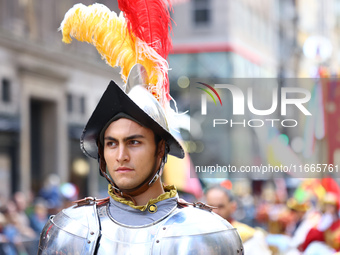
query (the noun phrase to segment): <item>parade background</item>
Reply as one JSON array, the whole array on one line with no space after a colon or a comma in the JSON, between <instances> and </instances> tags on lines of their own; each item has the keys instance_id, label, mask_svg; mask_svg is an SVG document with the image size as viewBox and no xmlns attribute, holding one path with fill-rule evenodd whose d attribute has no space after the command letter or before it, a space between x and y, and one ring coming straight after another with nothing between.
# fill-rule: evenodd
<instances>
[{"instance_id":1,"label":"parade background","mask_svg":"<svg viewBox=\"0 0 340 255\"><path fill-rule=\"evenodd\" d=\"M247 173L205 177L193 170L199 161L212 165L222 161L236 166L270 164L274 166L287 164L286 159L308 167L314 164L340 165L340 111L339 60L340 0L334 0L237 0L173 0L173 32L173 48L168 59L171 95L175 100L179 113L172 122L173 132L182 142L186 150L186 158L181 161L170 156L164 174L164 182L176 185L182 197L190 201L205 201L204 192L211 185L220 184L234 193L238 206L234 215L235 219L252 227L260 227L266 234L273 254L288 254L288 242L292 241L295 220L286 201L294 197L296 206L310 205L306 211L315 213L314 225L322 218L321 202L327 193L334 193L339 200L339 173L327 171L316 178L301 178L287 174L259 175ZM107 66L93 46L75 41L68 45L63 44L58 29L66 11L79 1L71 0L1 0L0 5L0 229L1 254L35 254L38 236L49 215L53 214L70 205L75 200L86 196L107 197L107 182L99 176L97 161L86 158L80 149L79 140L83 127L111 79L122 85L118 69ZM289 79L311 79L308 88L313 96L306 108L314 114L312 119L305 118L297 111L290 115L299 119L299 129L279 127L260 134L250 129L235 129L231 132L217 132L203 127L200 118L189 111L192 98L190 89L197 81L206 82L213 86L218 81L231 78L242 79L275 79L278 88L285 88ZM118 13L118 6L115 0L98 1ZM219 148L213 146L222 137L227 137L228 144ZM211 145L202 139L207 132L212 133ZM265 95L267 88L258 90L264 100L272 100ZM80 2L88 6L95 2L88 0ZM340 248L340 238L331 241ZM307 237L300 234L299 239Z\"/></svg>"}]
</instances>

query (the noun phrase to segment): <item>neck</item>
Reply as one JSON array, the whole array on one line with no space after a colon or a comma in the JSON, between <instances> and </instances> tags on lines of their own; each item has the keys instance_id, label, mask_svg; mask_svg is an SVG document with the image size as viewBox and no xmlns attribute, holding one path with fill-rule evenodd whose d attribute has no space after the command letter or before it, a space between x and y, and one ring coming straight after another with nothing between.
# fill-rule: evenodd
<instances>
[{"instance_id":1,"label":"neck","mask_svg":"<svg viewBox=\"0 0 340 255\"><path fill-rule=\"evenodd\" d=\"M160 195L164 193L165 193L163 187L162 183L160 178L159 177L155 183L154 183L144 192L143 193L133 197L135 199L136 203L136 205L143 205L147 204L150 199L155 199Z\"/></svg>"}]
</instances>

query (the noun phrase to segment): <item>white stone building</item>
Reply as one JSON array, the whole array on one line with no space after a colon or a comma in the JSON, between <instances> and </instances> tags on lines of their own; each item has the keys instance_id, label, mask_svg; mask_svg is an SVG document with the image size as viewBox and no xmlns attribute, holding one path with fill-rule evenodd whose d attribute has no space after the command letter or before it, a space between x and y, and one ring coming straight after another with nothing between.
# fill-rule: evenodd
<instances>
[{"instance_id":1,"label":"white stone building","mask_svg":"<svg viewBox=\"0 0 340 255\"><path fill-rule=\"evenodd\" d=\"M47 176L52 173L58 174L62 183L71 181L77 185L82 196L90 194L96 195L98 191L98 181L99 176L96 162L85 157L80 150L79 141L82 129L111 78L121 83L118 71L105 64L93 46L78 42L74 40L71 45L66 45L61 42L62 36L58 29L66 11L79 1L71 0L5 0L0 2L0 180L0 196L7 198L14 192L20 190L28 194L29 191L38 192ZM117 4L112 1L101 1L112 9L117 11ZM93 1L81 1L85 4L91 4Z\"/></svg>"}]
</instances>

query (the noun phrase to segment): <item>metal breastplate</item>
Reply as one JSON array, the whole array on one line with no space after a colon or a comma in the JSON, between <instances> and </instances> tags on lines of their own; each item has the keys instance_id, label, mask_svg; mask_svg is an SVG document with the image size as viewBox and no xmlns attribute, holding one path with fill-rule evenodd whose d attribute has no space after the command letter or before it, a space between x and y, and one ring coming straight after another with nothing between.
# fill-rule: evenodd
<instances>
[{"instance_id":1,"label":"metal breastplate","mask_svg":"<svg viewBox=\"0 0 340 255\"><path fill-rule=\"evenodd\" d=\"M161 219L151 224L137 227L123 225L117 222L110 217L107 204L99 207L95 204L78 207L74 206L64 210L48 221L41 235L38 254L79 254L83 255L92 254L104 255L111 254L127 255L132 254L169 255L178 254L189 255L187 254L204 255L238 255L243 254L243 248L241 240L236 229L232 227L229 223L213 213L200 209L192 207L178 208L176 207Z\"/></svg>"},{"instance_id":2,"label":"metal breastplate","mask_svg":"<svg viewBox=\"0 0 340 255\"><path fill-rule=\"evenodd\" d=\"M229 223L213 213L199 209L190 207L182 208L176 208L162 219L152 224L136 227L129 226L118 223L111 217L107 205L99 208L98 213L102 228L100 241L97 255L112 254L149 254L156 255L191 254L204 255L208 254L213 255L221 254L225 255L232 254L238 255L243 254L243 248L241 240L236 229L232 227Z\"/></svg>"},{"instance_id":3,"label":"metal breastplate","mask_svg":"<svg viewBox=\"0 0 340 255\"><path fill-rule=\"evenodd\" d=\"M101 224L101 234L100 243L98 251L98 255L115 254L151 254L152 247L159 228L164 224L164 220L168 215L159 221L152 224L136 227L124 225L117 222L111 217L109 213L108 206L103 206L98 209L98 214Z\"/></svg>"}]
</instances>

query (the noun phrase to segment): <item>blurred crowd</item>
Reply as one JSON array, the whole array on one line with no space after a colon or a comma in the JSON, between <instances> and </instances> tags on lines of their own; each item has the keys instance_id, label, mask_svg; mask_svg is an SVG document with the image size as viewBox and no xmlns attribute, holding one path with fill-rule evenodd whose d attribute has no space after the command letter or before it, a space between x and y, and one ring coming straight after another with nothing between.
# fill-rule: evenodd
<instances>
[{"instance_id":1,"label":"blurred crowd","mask_svg":"<svg viewBox=\"0 0 340 255\"><path fill-rule=\"evenodd\" d=\"M322 179L303 179L292 191L288 192L278 185L273 188L264 188L260 194L256 194L254 190L241 188L241 192L227 181L208 187L205 193L205 202L215 207L213 211L229 221L238 230L244 244L245 254L272 254L279 255L283 254L294 255L302 254L306 255L317 254L340 254L340 226L339 211L340 191L339 186L335 179L331 178L326 178Z\"/></svg>"},{"instance_id":2,"label":"blurred crowd","mask_svg":"<svg viewBox=\"0 0 340 255\"><path fill-rule=\"evenodd\" d=\"M339 215L340 195L340 187L334 178L326 178L322 179L302 179L292 190L281 184L287 180L273 180L262 184L258 193L258 187L236 184L228 180L213 184L205 185L204 197L200 199L216 208L212 210L228 221L237 229L244 244L245 254L282 255L340 254L340 219ZM15 192L10 199L0 198L0 255L25 255L36 254L39 240L39 236L50 216L71 205L73 201L77 199L77 193L71 184L60 184L58 176L51 175L37 194L25 194L21 192ZM180 192L181 196L188 200L189 196L184 192Z\"/></svg>"},{"instance_id":3,"label":"blurred crowd","mask_svg":"<svg viewBox=\"0 0 340 255\"><path fill-rule=\"evenodd\" d=\"M76 199L76 196L70 197L63 195L62 184L60 186L59 177L55 175L50 175L37 195L32 193L26 194L22 192L15 192L11 198L7 199L3 197L0 197L0 255L4 254L9 255L24 255L37 254L40 233L51 215L54 215L62 209L71 205L71 199ZM66 192L72 193L74 191L69 188Z\"/></svg>"}]
</instances>

